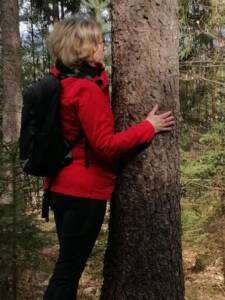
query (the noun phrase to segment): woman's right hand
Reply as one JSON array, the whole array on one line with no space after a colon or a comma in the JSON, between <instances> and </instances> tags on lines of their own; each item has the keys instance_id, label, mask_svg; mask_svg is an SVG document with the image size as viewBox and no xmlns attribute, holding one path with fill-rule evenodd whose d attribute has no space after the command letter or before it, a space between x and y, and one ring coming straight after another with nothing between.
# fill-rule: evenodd
<instances>
[{"instance_id":1,"label":"woman's right hand","mask_svg":"<svg viewBox=\"0 0 225 300\"><path fill-rule=\"evenodd\" d=\"M153 108L148 115L146 119L147 120L152 124L155 129L156 133L163 131L171 131L173 128L174 123L175 125L175 121L174 116L173 116L171 111L166 112L158 115L156 115L156 111L157 112L159 107L157 103Z\"/></svg>"}]
</instances>

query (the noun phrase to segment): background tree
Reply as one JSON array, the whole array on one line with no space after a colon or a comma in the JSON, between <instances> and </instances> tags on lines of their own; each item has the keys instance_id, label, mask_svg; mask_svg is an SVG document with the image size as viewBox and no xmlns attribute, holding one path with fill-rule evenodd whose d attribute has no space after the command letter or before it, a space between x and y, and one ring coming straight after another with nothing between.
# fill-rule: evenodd
<instances>
[{"instance_id":1,"label":"background tree","mask_svg":"<svg viewBox=\"0 0 225 300\"><path fill-rule=\"evenodd\" d=\"M0 259L1 276L0 277L0 299L14 300L21 299L19 295L21 275L33 259L42 245L42 241L34 223L24 212L24 188L18 161L18 141L20 126L20 119L22 92L21 67L21 50L19 30L19 9L17 0L4 1L0 2L1 22L1 40L2 44L1 59L2 75L1 106L1 129L2 137L0 147L0 160L1 164L0 171L0 238L1 238L0 249L1 254Z\"/></svg>"},{"instance_id":2,"label":"background tree","mask_svg":"<svg viewBox=\"0 0 225 300\"><path fill-rule=\"evenodd\" d=\"M9 1L2 1L1 5L1 9L2 47L3 75L3 141L10 143L14 142L18 139L19 133L20 112L21 100L21 67L20 44L19 28L18 5L18 1L14 0Z\"/></svg>"},{"instance_id":3,"label":"background tree","mask_svg":"<svg viewBox=\"0 0 225 300\"><path fill-rule=\"evenodd\" d=\"M177 49L178 41L178 25L175 0L165 1L116 1L112 2L112 50L113 56L112 103L116 118L117 129L121 130L145 117L154 104L158 102L162 111L172 110L177 118L177 127L170 133L158 135L149 147L142 147L135 153L130 153L129 164L125 164L119 177L118 184L111 206L111 213L108 246L105 259L104 280L101 299L113 300L132 299L158 300L163 299L180 300L184 299L184 288L181 249L181 232L180 207L178 127L179 111L178 82L179 78Z\"/></svg>"},{"instance_id":4,"label":"background tree","mask_svg":"<svg viewBox=\"0 0 225 300\"><path fill-rule=\"evenodd\" d=\"M1 6L1 18L2 40L2 72L4 75L2 78L2 108L3 112L2 117L2 127L3 141L5 150L2 154L2 158L4 157L5 161L4 168L2 171L5 181L5 188L3 193L1 193L1 205L6 204L13 203L12 228L13 232L15 232L16 224L16 209L17 203L16 186L15 162L16 154L16 144L19 134L20 111L21 99L21 63L20 48L19 25L18 0L11 0L9 1L2 1ZM10 265L11 265L12 285L12 293L13 299L17 300L17 256L16 243L15 240L12 244L12 253ZM4 292L6 298L10 300L8 293L7 288Z\"/></svg>"}]
</instances>

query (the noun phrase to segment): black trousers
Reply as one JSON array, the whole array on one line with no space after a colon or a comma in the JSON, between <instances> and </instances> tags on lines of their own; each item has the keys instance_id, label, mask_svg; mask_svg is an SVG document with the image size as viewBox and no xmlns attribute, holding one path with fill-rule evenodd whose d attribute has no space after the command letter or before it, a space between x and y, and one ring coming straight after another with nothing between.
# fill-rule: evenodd
<instances>
[{"instance_id":1,"label":"black trousers","mask_svg":"<svg viewBox=\"0 0 225 300\"><path fill-rule=\"evenodd\" d=\"M106 201L91 199L86 199L51 192L52 204L54 215L59 243L59 256L54 268L53 274L49 281L49 284L45 293L43 300L75 300L77 292L79 280L84 269L88 258L94 245L101 228L106 210Z\"/></svg>"}]
</instances>

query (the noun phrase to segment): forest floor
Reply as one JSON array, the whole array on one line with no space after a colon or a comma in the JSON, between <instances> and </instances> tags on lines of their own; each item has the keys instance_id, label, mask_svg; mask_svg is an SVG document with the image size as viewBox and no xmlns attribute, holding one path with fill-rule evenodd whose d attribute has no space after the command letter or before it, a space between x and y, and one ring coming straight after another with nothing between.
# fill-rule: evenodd
<instances>
[{"instance_id":1,"label":"forest floor","mask_svg":"<svg viewBox=\"0 0 225 300\"><path fill-rule=\"evenodd\" d=\"M183 258L185 274L186 300L225 300L225 287L223 271L223 260L222 258L224 250L222 246L222 237L223 219L218 212L214 214L213 221L211 218L210 222L206 222L204 226L195 226L186 228L183 216ZM185 203L183 205L183 215L188 210Z\"/></svg>"},{"instance_id":2,"label":"forest floor","mask_svg":"<svg viewBox=\"0 0 225 300\"><path fill-rule=\"evenodd\" d=\"M213 225L208 226L207 231L201 231L198 227L191 228L189 223L188 228L183 223L183 258L185 274L186 296L186 300L225 300L225 292L224 279L222 269L222 251L220 246L221 242L221 236L216 229L222 228L222 220L219 219L213 222ZM81 279L79 291L78 300L95 300L99 299L100 291L102 283L102 274L104 251L106 246L107 236L107 216L105 222L90 258ZM39 269L34 276L30 276L35 273L32 271L24 278L23 286L25 285L30 288L22 293L27 295L22 300L42 300L41 296L48 282L54 262L57 256L58 249L55 237L53 222L49 222L47 230L53 237L53 244L43 249L40 254L42 261ZM182 211L186 213L187 208L184 202ZM183 217L184 222L187 220Z\"/></svg>"},{"instance_id":3,"label":"forest floor","mask_svg":"<svg viewBox=\"0 0 225 300\"><path fill-rule=\"evenodd\" d=\"M192 232L192 228L186 229L184 223L183 230L183 261L185 274L186 300L225 300L225 290L224 279L222 269L222 257L221 236L218 232L218 228L222 228L222 221L218 217L218 221L211 223L214 225L207 226L207 230L200 232L200 227L199 229L197 238ZM79 292L80 296L79 300L95 300L99 299L101 285L102 283L102 264L107 234L107 226L105 225L91 257L82 278ZM187 209L184 204L183 209ZM196 226L195 229L197 231Z\"/></svg>"}]
</instances>

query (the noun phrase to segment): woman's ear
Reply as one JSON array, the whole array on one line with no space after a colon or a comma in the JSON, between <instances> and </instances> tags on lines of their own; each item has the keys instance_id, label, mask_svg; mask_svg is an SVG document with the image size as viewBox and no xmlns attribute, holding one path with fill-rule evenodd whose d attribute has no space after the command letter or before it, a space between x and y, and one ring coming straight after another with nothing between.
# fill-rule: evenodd
<instances>
[{"instance_id":1,"label":"woman's ear","mask_svg":"<svg viewBox=\"0 0 225 300\"><path fill-rule=\"evenodd\" d=\"M97 52L98 48L95 46L92 50L92 57L93 59L93 55L94 57L96 52Z\"/></svg>"}]
</instances>

